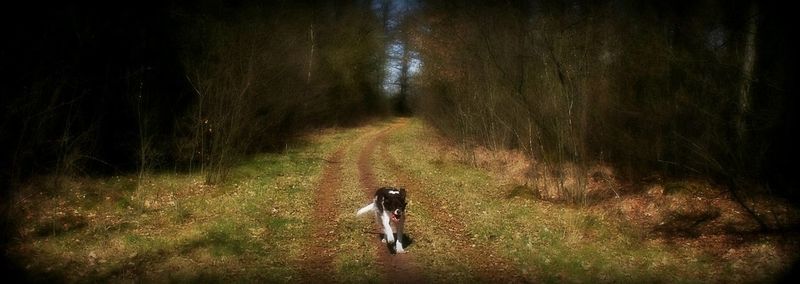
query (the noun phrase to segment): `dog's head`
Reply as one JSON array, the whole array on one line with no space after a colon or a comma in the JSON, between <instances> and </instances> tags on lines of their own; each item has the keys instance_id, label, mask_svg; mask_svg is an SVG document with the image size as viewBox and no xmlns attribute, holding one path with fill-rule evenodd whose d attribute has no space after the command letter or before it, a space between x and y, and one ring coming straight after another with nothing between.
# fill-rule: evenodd
<instances>
[{"instance_id":1,"label":"dog's head","mask_svg":"<svg viewBox=\"0 0 800 284\"><path fill-rule=\"evenodd\" d=\"M406 190L403 188L384 187L380 188L376 194L380 208L386 212L389 213L390 217L393 221L397 221L405 214L406 202Z\"/></svg>"}]
</instances>

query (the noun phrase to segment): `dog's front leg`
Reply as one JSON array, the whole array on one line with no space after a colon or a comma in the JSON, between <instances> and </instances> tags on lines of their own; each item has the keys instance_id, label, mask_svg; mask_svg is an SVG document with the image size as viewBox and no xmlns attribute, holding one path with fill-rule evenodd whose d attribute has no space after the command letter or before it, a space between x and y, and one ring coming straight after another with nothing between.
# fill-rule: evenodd
<instances>
[{"instance_id":1,"label":"dog's front leg","mask_svg":"<svg viewBox=\"0 0 800 284\"><path fill-rule=\"evenodd\" d=\"M376 211L374 217L375 215L375 221L377 225L383 226L382 218L380 212L378 211ZM385 233L381 241L382 243L386 243L386 238Z\"/></svg>"},{"instance_id":2,"label":"dog's front leg","mask_svg":"<svg viewBox=\"0 0 800 284\"><path fill-rule=\"evenodd\" d=\"M405 219L406 214L402 214L400 218L397 223L397 241L395 245L395 252L398 253L405 253L402 243L403 243L403 235Z\"/></svg>"},{"instance_id":3,"label":"dog's front leg","mask_svg":"<svg viewBox=\"0 0 800 284\"><path fill-rule=\"evenodd\" d=\"M390 219L386 211L385 213L385 210L381 216L381 218L382 224L384 228L385 237L387 241L388 245L394 242L394 238L392 230L390 223Z\"/></svg>"}]
</instances>

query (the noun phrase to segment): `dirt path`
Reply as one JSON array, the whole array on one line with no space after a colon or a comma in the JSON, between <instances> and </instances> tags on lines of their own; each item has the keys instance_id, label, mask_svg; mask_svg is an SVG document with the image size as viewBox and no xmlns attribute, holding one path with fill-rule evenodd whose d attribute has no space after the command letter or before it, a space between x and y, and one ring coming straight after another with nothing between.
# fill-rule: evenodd
<instances>
[{"instance_id":1,"label":"dirt path","mask_svg":"<svg viewBox=\"0 0 800 284\"><path fill-rule=\"evenodd\" d=\"M510 262L502 257L495 254L493 248L470 239L465 225L459 219L448 213L438 209L444 206L444 201L427 192L426 186L410 177L389 154L385 143L381 147L381 157L398 178L399 182L407 187L416 189L415 194L418 200L417 204L429 208L440 228L444 228L454 239L453 243L464 244L460 246L464 261L468 262L474 273L481 283L522 283L527 282L525 278L521 277Z\"/></svg>"},{"instance_id":2,"label":"dirt path","mask_svg":"<svg viewBox=\"0 0 800 284\"><path fill-rule=\"evenodd\" d=\"M314 218L319 221L313 224L312 233L315 239L305 258L305 262L300 266L304 269L303 278L300 282L307 283L319 281L319 279L329 279L334 273L332 262L335 255L335 251L326 240L335 239L335 232L334 230L337 226L335 218ZM341 189L342 165L343 156L347 147L343 145L327 158L325 162L326 164L323 170L322 177L317 186L317 190L320 194L316 194L314 209L315 207L315 213L321 216L336 216L336 210L334 202L339 190Z\"/></svg>"},{"instance_id":3,"label":"dirt path","mask_svg":"<svg viewBox=\"0 0 800 284\"><path fill-rule=\"evenodd\" d=\"M407 121L401 120L382 129L363 134L353 141L363 140L365 143L350 143L341 146L327 158L317 189L319 193L315 198L315 213L324 216L334 216L337 211L335 199L342 189L343 167L353 166L357 167L358 181L366 199L372 197L376 188L385 185L380 183L375 172L375 167L381 165L389 169L395 177L397 184L405 185L419 206L424 206L432 213L436 223L453 237L453 244L463 244L460 250L462 257L472 270L475 277L482 282L491 283L517 283L525 281L509 261L496 254L490 245L473 242L470 238L464 222L441 210L444 201L429 192L425 184L415 179L402 168L388 152L389 141L385 138L394 131L405 126ZM323 279L330 279L336 273L332 263L337 251L324 240L336 239L335 228L339 225L334 218L318 218L311 228L315 238L311 247L304 258L303 268L304 272L301 282L313 282ZM378 238L373 238L372 244L376 250L377 262L381 268L382 282L391 283L423 283L432 281L423 277L422 269L414 259L413 248L409 253L393 255L385 244ZM345 156L349 151L349 145L361 145L351 151L357 154L354 165L346 161ZM382 231L378 224L373 224L373 229L376 233Z\"/></svg>"},{"instance_id":4,"label":"dirt path","mask_svg":"<svg viewBox=\"0 0 800 284\"><path fill-rule=\"evenodd\" d=\"M412 254L400 254L392 255L385 244L375 237L374 244L378 252L378 262L383 268L384 282L391 283L423 283L428 282L423 277L419 268L415 263L414 258ZM376 188L380 187L377 181L373 170L374 164L374 153L377 147L391 130L398 125L395 124L382 130L369 139L365 146L361 150L359 154L357 164L360 183L365 195L372 197ZM380 231L379 225L374 224L374 230Z\"/></svg>"},{"instance_id":5,"label":"dirt path","mask_svg":"<svg viewBox=\"0 0 800 284\"><path fill-rule=\"evenodd\" d=\"M375 151L383 139L397 124L394 124L386 128L364 134L350 141L367 140L360 149L355 149L358 155L355 164L346 163L345 157L352 142L341 146L326 159L322 174L317 186L317 190L320 194L316 195L314 203L315 213L321 216L335 216L337 211L335 201L343 186L344 166L355 166L358 170L358 180L365 197L371 198L375 189L381 186L377 180L373 169L374 165ZM336 239L335 231L338 225L335 218L315 218L316 222L312 224L312 233L314 238L308 251L303 255L303 260L300 264L302 274L298 281L302 283L318 282L323 279L332 279L336 274L333 262L336 255L336 248L330 246L327 240ZM423 283L428 282L422 276L411 254L402 254L392 255L387 246L375 237L371 243L376 250L377 262L382 269L381 274L381 282L390 283ZM373 229L376 233L381 231L377 224L373 224Z\"/></svg>"},{"instance_id":6,"label":"dirt path","mask_svg":"<svg viewBox=\"0 0 800 284\"><path fill-rule=\"evenodd\" d=\"M413 188L419 205L428 207L441 228L445 228L454 239L454 243L462 244L461 249L464 261L468 262L474 273L481 283L523 283L528 282L514 267L511 262L494 253L495 249L486 244L474 241L470 239L465 225L459 219L438 208L443 208L445 202L430 193L425 185L411 177L396 161L389 153L388 146L385 139L381 139L380 152L380 158L395 175L400 183L409 188Z\"/></svg>"}]
</instances>

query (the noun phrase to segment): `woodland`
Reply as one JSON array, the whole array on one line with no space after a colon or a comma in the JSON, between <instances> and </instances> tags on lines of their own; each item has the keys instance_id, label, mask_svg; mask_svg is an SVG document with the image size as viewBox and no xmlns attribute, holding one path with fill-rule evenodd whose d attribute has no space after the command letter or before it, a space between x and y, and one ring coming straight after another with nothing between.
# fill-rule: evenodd
<instances>
[{"instance_id":1,"label":"woodland","mask_svg":"<svg viewBox=\"0 0 800 284\"><path fill-rule=\"evenodd\" d=\"M798 49L792 33L797 20L788 4L753 0L651 1L608 0L604 1L436 1L414 0L279 1L203 1L55 2L28 1L0 12L2 83L0 87L0 194L4 250L19 241L18 228L27 221L17 218L14 200L22 192L59 192L77 178L132 177L139 184L157 174L195 174L208 186L230 184L241 161L267 153L284 153L304 143L303 137L327 129L349 129L396 117L418 120L457 152L460 163L481 166L482 153L514 153L528 166L516 182L535 199L581 209L615 196L646 192L646 184L701 180L733 200L756 226L748 233L795 234L800 218L770 218L771 205L755 203L763 197L794 206L800 198L796 176L798 149L794 138L798 130L796 70L791 67ZM603 191L593 190L597 179L612 178L624 185ZM8 267L20 266L10 257Z\"/></svg>"}]
</instances>

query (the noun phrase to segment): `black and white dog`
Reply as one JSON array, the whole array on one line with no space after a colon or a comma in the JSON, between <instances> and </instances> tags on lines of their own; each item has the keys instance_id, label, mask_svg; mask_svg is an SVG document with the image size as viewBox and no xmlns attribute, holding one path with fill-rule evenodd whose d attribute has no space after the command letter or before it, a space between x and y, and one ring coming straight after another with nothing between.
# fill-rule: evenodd
<instances>
[{"instance_id":1,"label":"black and white dog","mask_svg":"<svg viewBox=\"0 0 800 284\"><path fill-rule=\"evenodd\" d=\"M405 188L383 187L377 190L372 203L358 210L356 216L359 216L370 211L375 211L376 222L383 226L385 235L384 242L388 240L387 244L395 243L395 253L405 253L403 246L403 232L405 219L406 197L406 192ZM397 241L394 240L391 223L395 224L397 236Z\"/></svg>"}]
</instances>

